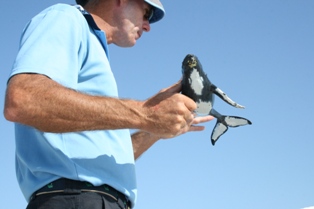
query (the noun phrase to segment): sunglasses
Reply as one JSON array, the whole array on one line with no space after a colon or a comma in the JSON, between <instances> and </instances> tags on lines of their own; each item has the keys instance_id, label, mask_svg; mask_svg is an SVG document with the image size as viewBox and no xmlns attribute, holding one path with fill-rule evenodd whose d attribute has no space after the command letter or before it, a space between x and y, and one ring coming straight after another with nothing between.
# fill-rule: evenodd
<instances>
[{"instance_id":1,"label":"sunglasses","mask_svg":"<svg viewBox=\"0 0 314 209\"><path fill-rule=\"evenodd\" d=\"M144 15L144 20L148 20L150 22L154 14L154 10L152 6L150 9L147 9Z\"/></svg>"}]
</instances>

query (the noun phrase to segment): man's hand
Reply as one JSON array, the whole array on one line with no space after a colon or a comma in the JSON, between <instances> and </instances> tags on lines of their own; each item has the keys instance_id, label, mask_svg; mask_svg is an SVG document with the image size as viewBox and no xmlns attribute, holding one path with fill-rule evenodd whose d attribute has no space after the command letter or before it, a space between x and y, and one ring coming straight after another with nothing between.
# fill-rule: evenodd
<instances>
[{"instance_id":1,"label":"man's hand","mask_svg":"<svg viewBox=\"0 0 314 209\"><path fill-rule=\"evenodd\" d=\"M178 136L187 132L194 131L200 131L204 130L205 126L198 126L198 124L204 123L210 121L214 118L213 116L195 117L194 111L197 107L196 103L189 98L179 93L181 90L181 80L179 82L167 88L162 90L156 95L144 102L143 108L146 109L147 115L144 126L140 131L132 135L132 139L134 154L134 158L137 159L156 142L161 139L166 139Z\"/></svg>"},{"instance_id":2,"label":"man's hand","mask_svg":"<svg viewBox=\"0 0 314 209\"><path fill-rule=\"evenodd\" d=\"M155 135L159 136L159 138L171 138L190 131L200 131L205 128L202 126L194 126L194 125L212 120L213 118L212 116L200 117L196 118L193 112L197 107L195 102L189 98L179 93L181 90L181 80L179 82L167 88L162 90L156 95L144 102L143 106L146 110L146 114L147 116L143 130Z\"/></svg>"}]
</instances>

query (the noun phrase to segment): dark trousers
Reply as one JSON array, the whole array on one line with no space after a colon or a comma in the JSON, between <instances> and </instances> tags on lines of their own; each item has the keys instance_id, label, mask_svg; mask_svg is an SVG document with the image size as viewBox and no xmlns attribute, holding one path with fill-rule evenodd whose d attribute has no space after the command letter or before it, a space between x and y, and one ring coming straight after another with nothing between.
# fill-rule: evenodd
<instances>
[{"instance_id":1,"label":"dark trousers","mask_svg":"<svg viewBox=\"0 0 314 209\"><path fill-rule=\"evenodd\" d=\"M34 198L28 203L27 209L122 209L117 201L108 196L92 192L84 192L77 194L51 194L41 195Z\"/></svg>"}]
</instances>

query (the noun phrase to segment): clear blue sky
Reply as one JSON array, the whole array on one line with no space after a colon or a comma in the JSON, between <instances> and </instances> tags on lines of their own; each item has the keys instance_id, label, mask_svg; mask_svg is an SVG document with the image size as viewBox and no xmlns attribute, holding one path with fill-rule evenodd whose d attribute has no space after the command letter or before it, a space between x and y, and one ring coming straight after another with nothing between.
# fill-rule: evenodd
<instances>
[{"instance_id":1,"label":"clear blue sky","mask_svg":"<svg viewBox=\"0 0 314 209\"><path fill-rule=\"evenodd\" d=\"M137 209L181 208L218 209L298 209L314 206L314 138L313 134L314 72L314 0L267 0L261 1L239 0L169 1L163 0L167 12L163 21L152 25L151 32L145 34L135 47L126 49L110 46L112 68L116 76L121 97L143 100L179 80L181 76L181 63L187 53L193 53L198 56L211 81L223 90L233 99L247 108L243 110L233 108L216 98L215 109L224 114L248 117L254 125L231 129L221 137L214 147L210 143L210 135L215 121L208 123L204 132L187 134L171 140L160 141L137 161L137 171L139 194ZM0 22L2 30L0 34L1 59L0 90L0 106L3 110L6 81L18 49L19 37L24 26L30 18L46 7L59 2L55 0L37 1L33 0L19 1L3 1L1 5ZM0 196L1 208L25 208L26 204L15 179L14 155L15 149L13 124L5 120L1 114L0 119L0 167ZM75 3L71 0L63 0L64 3Z\"/></svg>"}]
</instances>

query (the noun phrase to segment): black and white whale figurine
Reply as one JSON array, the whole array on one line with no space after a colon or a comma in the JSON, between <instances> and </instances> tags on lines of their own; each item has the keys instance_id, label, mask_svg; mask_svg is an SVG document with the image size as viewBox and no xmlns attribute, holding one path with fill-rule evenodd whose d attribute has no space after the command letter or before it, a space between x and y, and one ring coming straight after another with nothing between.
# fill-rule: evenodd
<instances>
[{"instance_id":1,"label":"black and white whale figurine","mask_svg":"<svg viewBox=\"0 0 314 209\"><path fill-rule=\"evenodd\" d=\"M223 100L229 104L237 108L244 108L244 106L238 104L232 100L221 90L213 84L210 81L207 76L204 72L201 64L196 56L188 54L183 61L182 66L182 94L186 95L196 102L197 106L195 113L202 115L211 115L217 118L217 122L214 128L212 133L211 138L212 145L214 145L221 135L223 135L228 129L228 127L236 127L245 125L252 124L249 120L241 117L235 116L228 116L222 115L216 111L213 107L214 101L214 94L218 96Z\"/></svg>"}]
</instances>

